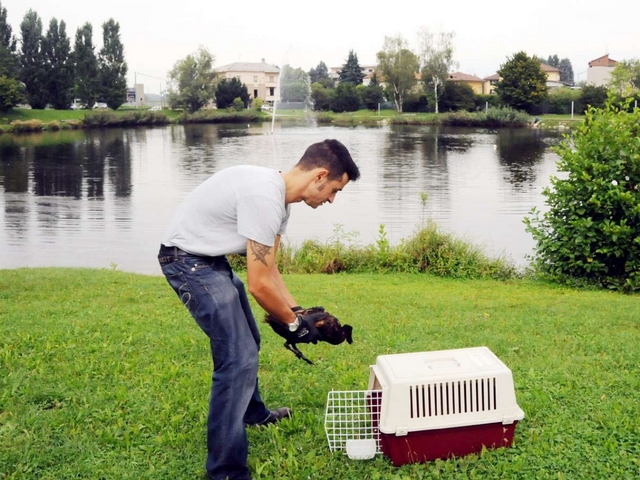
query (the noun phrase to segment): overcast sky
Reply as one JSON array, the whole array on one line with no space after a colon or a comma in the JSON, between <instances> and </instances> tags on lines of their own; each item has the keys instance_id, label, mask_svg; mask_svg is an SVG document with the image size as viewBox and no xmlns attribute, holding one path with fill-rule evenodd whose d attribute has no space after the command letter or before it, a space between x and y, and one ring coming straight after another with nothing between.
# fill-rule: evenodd
<instances>
[{"instance_id":1,"label":"overcast sky","mask_svg":"<svg viewBox=\"0 0 640 480\"><path fill-rule=\"evenodd\" d=\"M102 23L113 17L119 24L129 70L129 83L133 84L135 71L138 83L145 83L145 91L157 93L174 64L203 45L215 56L215 67L235 62L265 62L280 66L286 64L308 71L322 61L329 67L344 65L350 50L354 50L361 66L376 64L376 52L381 51L385 36L402 35L417 53L417 32L423 27L435 32L454 32L455 57L459 71L483 77L493 74L508 57L521 50L544 57L554 54L571 60L576 81L585 80L588 62L607 53L615 60L640 58L640 0L539 0L528 2L514 0L470 1L466 0L435 2L426 0L365 2L325 0L316 2L298 1L159 0L152 2L133 0L0 0L15 34L20 38L20 24L28 9L34 9L42 19L44 33L52 17L66 21L68 34L73 44L77 28L88 21L93 27L96 53L102 45Z\"/></svg>"}]
</instances>

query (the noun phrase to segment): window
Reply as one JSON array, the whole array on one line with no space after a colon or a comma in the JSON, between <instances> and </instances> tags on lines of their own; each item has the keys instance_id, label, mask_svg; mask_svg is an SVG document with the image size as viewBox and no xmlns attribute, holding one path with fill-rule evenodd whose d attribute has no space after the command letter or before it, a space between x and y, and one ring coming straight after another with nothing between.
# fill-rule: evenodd
<instances>
[{"instance_id":1,"label":"window","mask_svg":"<svg viewBox=\"0 0 640 480\"><path fill-rule=\"evenodd\" d=\"M254 78L253 79L254 83L257 83L258 81L258 76L256 75L252 77Z\"/></svg>"},{"instance_id":2,"label":"window","mask_svg":"<svg viewBox=\"0 0 640 480\"><path fill-rule=\"evenodd\" d=\"M271 96L275 96L275 87L269 87L270 95Z\"/></svg>"},{"instance_id":3,"label":"window","mask_svg":"<svg viewBox=\"0 0 640 480\"><path fill-rule=\"evenodd\" d=\"M272 83L274 82L274 77L275 76L271 75L269 77L269 82Z\"/></svg>"}]
</instances>

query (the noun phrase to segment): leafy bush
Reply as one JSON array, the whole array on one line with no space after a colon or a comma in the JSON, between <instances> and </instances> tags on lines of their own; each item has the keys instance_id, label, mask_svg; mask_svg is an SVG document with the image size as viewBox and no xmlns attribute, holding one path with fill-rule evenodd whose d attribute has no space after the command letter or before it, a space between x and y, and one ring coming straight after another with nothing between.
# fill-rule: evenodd
<instances>
[{"instance_id":1,"label":"leafy bush","mask_svg":"<svg viewBox=\"0 0 640 480\"><path fill-rule=\"evenodd\" d=\"M490 108L485 112L475 112L471 113L466 111L450 112L442 115L441 123L444 125L456 126L483 127L495 128L504 127L523 127L528 126L531 122L529 115L523 112L507 107Z\"/></svg>"},{"instance_id":2,"label":"leafy bush","mask_svg":"<svg viewBox=\"0 0 640 480\"><path fill-rule=\"evenodd\" d=\"M578 114L583 112L584 110L582 106L582 91L565 87L554 89L549 90L548 96L542 106L544 109L542 113L557 114L570 114L571 110L572 102L574 102L574 113Z\"/></svg>"},{"instance_id":3,"label":"leafy bush","mask_svg":"<svg viewBox=\"0 0 640 480\"><path fill-rule=\"evenodd\" d=\"M524 112L507 107L501 107L499 108L489 108L485 114L485 125L489 127L523 127L528 126L531 122L530 116Z\"/></svg>"},{"instance_id":4,"label":"leafy bush","mask_svg":"<svg viewBox=\"0 0 640 480\"><path fill-rule=\"evenodd\" d=\"M254 98L251 104L252 108L257 111L261 111L261 109L264 103L262 99L258 97L256 98Z\"/></svg>"},{"instance_id":5,"label":"leafy bush","mask_svg":"<svg viewBox=\"0 0 640 480\"><path fill-rule=\"evenodd\" d=\"M561 178L552 178L551 187L544 190L549 210L543 214L535 208L525 220L526 228L532 235L537 244L532 265L537 273L562 282L587 283L629 292L640 290L640 194L638 190L640 182L640 108L631 113L627 112L628 104L620 107L610 102L602 109L589 108L584 122L576 130L572 139L568 137L555 149L560 156L558 170L567 174Z\"/></svg>"},{"instance_id":6,"label":"leafy bush","mask_svg":"<svg viewBox=\"0 0 640 480\"><path fill-rule=\"evenodd\" d=\"M449 111L455 111L464 110L471 111L475 109L474 92L471 86L465 83L460 82L446 81L444 87L442 94L439 99L440 103L440 111L444 112Z\"/></svg>"},{"instance_id":7,"label":"leafy bush","mask_svg":"<svg viewBox=\"0 0 640 480\"><path fill-rule=\"evenodd\" d=\"M153 112L146 110L133 110L122 113L118 113L107 110L98 110L86 114L83 120L83 124L87 127L119 127L128 126L166 124L171 123L165 113Z\"/></svg>"},{"instance_id":8,"label":"leafy bush","mask_svg":"<svg viewBox=\"0 0 640 480\"><path fill-rule=\"evenodd\" d=\"M22 101L24 100L24 88L22 83L13 78L9 78L5 75L0 75L0 112L5 112L14 107Z\"/></svg>"},{"instance_id":9,"label":"leafy bush","mask_svg":"<svg viewBox=\"0 0 640 480\"><path fill-rule=\"evenodd\" d=\"M46 129L50 131L58 131L61 129L61 125L59 121L52 121L47 124L46 125Z\"/></svg>"},{"instance_id":10,"label":"leafy bush","mask_svg":"<svg viewBox=\"0 0 640 480\"><path fill-rule=\"evenodd\" d=\"M9 130L14 133L35 132L39 132L43 130L44 126L43 122L36 119L22 121L20 120L16 120L11 123Z\"/></svg>"},{"instance_id":11,"label":"leafy bush","mask_svg":"<svg viewBox=\"0 0 640 480\"><path fill-rule=\"evenodd\" d=\"M245 108L245 104L241 98L240 97L236 97L233 101L232 105L231 107L232 111L239 112L243 111Z\"/></svg>"},{"instance_id":12,"label":"leafy bush","mask_svg":"<svg viewBox=\"0 0 640 480\"><path fill-rule=\"evenodd\" d=\"M603 86L585 85L581 90L581 103L584 110L587 110L590 106L596 108L604 108L607 100L607 88Z\"/></svg>"},{"instance_id":13,"label":"leafy bush","mask_svg":"<svg viewBox=\"0 0 640 480\"><path fill-rule=\"evenodd\" d=\"M440 276L459 278L483 278L506 279L513 278L519 275L515 266L503 258L493 259L487 257L478 247L459 239L448 233L441 231L432 220L425 225L421 225L413 236L397 245L390 245L384 225L380 226L378 237L374 245L360 246L356 241L357 234L353 232L346 232L340 224L335 227L333 237L325 244L312 240L305 241L297 249L283 244L278 251L277 262L282 273L384 273L388 272L407 273L427 273ZM245 270L247 260L238 256L229 256L233 268Z\"/></svg>"},{"instance_id":14,"label":"leafy bush","mask_svg":"<svg viewBox=\"0 0 640 480\"><path fill-rule=\"evenodd\" d=\"M498 108L504 106L499 96L494 94L479 94L474 96L475 110L484 111L487 107L487 102L489 107L489 108L494 107Z\"/></svg>"}]
</instances>

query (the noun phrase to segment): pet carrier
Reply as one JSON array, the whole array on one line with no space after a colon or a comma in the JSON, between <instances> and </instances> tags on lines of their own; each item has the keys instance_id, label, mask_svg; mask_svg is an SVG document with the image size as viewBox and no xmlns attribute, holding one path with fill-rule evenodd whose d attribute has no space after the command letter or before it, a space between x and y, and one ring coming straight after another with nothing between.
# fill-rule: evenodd
<instances>
[{"instance_id":1,"label":"pet carrier","mask_svg":"<svg viewBox=\"0 0 640 480\"><path fill-rule=\"evenodd\" d=\"M396 466L408 463L426 461L479 452L483 447L492 448L511 446L517 422L524 418L524 412L517 406L511 371L486 347L380 356L371 367L369 390L352 392L330 392L328 397L325 427L331 450L347 449L347 440L369 439L375 441L375 452L386 454Z\"/></svg>"}]
</instances>

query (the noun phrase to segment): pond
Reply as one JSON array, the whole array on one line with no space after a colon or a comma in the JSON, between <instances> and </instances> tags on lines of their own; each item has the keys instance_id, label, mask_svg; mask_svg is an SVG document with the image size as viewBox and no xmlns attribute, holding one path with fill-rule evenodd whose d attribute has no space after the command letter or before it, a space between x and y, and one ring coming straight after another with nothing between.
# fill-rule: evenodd
<instances>
[{"instance_id":1,"label":"pond","mask_svg":"<svg viewBox=\"0 0 640 480\"><path fill-rule=\"evenodd\" d=\"M55 266L110 268L148 274L160 274L155 258L159 242L180 200L216 170L239 164L254 164L285 170L293 167L309 144L333 137L346 144L361 171L361 179L346 186L333 203L314 210L303 204L294 204L285 242L298 246L305 238L328 242L336 238L363 245L376 243L381 224L392 244L412 235L420 224L431 218L443 229L479 246L490 256L505 256L522 267L535 244L521 222L533 206L544 207L542 191L556 171L557 155L549 148L560 140L558 135L531 129L502 129L498 130L415 126L346 127L277 125L272 135L270 123L251 125L177 125L149 128L66 131L24 135L0 134L0 246L0 268Z\"/></svg>"}]
</instances>

